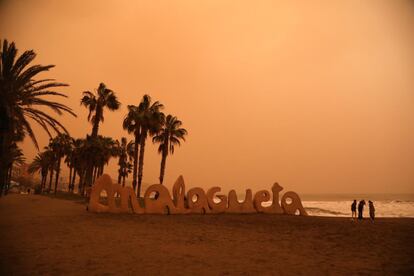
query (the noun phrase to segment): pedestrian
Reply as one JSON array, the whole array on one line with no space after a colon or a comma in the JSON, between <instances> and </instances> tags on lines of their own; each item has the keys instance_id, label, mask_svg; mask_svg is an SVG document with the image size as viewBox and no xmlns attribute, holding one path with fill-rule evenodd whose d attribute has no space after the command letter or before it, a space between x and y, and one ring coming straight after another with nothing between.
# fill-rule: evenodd
<instances>
[{"instance_id":1,"label":"pedestrian","mask_svg":"<svg viewBox=\"0 0 414 276\"><path fill-rule=\"evenodd\" d=\"M371 220L372 221L374 221L375 217L375 208L372 201L369 200L369 212Z\"/></svg>"},{"instance_id":2,"label":"pedestrian","mask_svg":"<svg viewBox=\"0 0 414 276\"><path fill-rule=\"evenodd\" d=\"M356 207L357 203L355 199L351 205L352 219L353 219L355 218L356 220Z\"/></svg>"},{"instance_id":3,"label":"pedestrian","mask_svg":"<svg viewBox=\"0 0 414 276\"><path fill-rule=\"evenodd\" d=\"M363 219L363 213L364 205L366 204L364 200L361 200L358 204L358 219L361 220Z\"/></svg>"}]
</instances>

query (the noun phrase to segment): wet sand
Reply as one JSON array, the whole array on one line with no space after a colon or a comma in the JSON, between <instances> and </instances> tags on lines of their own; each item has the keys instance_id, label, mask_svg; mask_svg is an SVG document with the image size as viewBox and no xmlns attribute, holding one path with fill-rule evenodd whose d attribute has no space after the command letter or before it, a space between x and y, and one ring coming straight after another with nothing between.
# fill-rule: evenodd
<instances>
[{"instance_id":1,"label":"wet sand","mask_svg":"<svg viewBox=\"0 0 414 276\"><path fill-rule=\"evenodd\" d=\"M33 195L9 195L0 199L0 275L124 275L129 274L152 275L204 275L277 274L281 275L316 274L383 274L414 275L414 219L379 219L373 224L369 220L354 222L346 218L300 217L255 214L251 215L180 215L170 216L94 214L86 211L84 203Z\"/></svg>"}]
</instances>

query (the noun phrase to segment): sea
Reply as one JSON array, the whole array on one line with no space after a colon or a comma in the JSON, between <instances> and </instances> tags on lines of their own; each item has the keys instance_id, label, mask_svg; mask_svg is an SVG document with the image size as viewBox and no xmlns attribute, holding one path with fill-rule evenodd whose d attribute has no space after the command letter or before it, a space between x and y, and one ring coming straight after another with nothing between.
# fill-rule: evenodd
<instances>
[{"instance_id":1,"label":"sea","mask_svg":"<svg viewBox=\"0 0 414 276\"><path fill-rule=\"evenodd\" d=\"M354 199L358 202L361 200L365 200L367 204L365 205L364 212L364 216L369 217L368 200L371 200L374 204L376 217L396 217L403 218L401 217L414 218L414 194L311 194L300 195L302 204L309 215L316 216L343 217L351 217L351 205Z\"/></svg>"}]
</instances>

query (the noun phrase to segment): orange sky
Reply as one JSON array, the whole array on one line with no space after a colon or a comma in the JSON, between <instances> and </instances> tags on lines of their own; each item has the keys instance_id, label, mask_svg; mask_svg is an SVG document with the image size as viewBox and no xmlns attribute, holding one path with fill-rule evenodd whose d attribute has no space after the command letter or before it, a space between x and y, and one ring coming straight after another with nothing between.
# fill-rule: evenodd
<instances>
[{"instance_id":1,"label":"orange sky","mask_svg":"<svg viewBox=\"0 0 414 276\"><path fill-rule=\"evenodd\" d=\"M39 54L35 63L56 65L55 69L45 75L70 84L64 91L71 97L65 102L78 113L77 119L66 116L61 118L74 137L83 137L92 130L86 119L87 110L79 104L82 91L95 89L101 81L116 92L123 105L119 112L105 112L105 122L101 125L100 134L118 138L129 135L121 128L127 104L138 104L143 94L148 93L167 107L165 111L179 117L189 132L188 141L167 160L166 182L169 187L179 174L184 174L187 187L220 185L225 190L235 188L242 193L245 188L269 189L275 180L287 189L303 193L414 192L414 1L332 1L118 1L57 1L34 0L4 1L0 3L0 37L15 41L19 50L33 49ZM160 159L155 147L148 141L144 170L144 182L157 183ZM36 153L36 148L26 139L23 148L29 162ZM36 128L42 148L48 142L47 135ZM106 170L116 177L116 161Z\"/></svg>"}]
</instances>

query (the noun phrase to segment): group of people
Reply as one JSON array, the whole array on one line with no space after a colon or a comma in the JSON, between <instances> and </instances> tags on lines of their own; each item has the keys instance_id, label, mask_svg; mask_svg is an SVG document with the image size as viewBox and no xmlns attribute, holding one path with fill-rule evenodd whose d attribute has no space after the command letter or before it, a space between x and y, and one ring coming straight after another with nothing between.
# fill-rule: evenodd
<instances>
[{"instance_id":1,"label":"group of people","mask_svg":"<svg viewBox=\"0 0 414 276\"><path fill-rule=\"evenodd\" d=\"M352 215L352 219L356 218L357 214L356 212L358 206L358 219L361 220L363 219L363 213L364 207L366 204L365 200L360 200L357 207L357 202L358 201L354 200L351 206ZM374 221L375 217L375 208L373 202L369 200L369 214L372 221Z\"/></svg>"}]
</instances>

